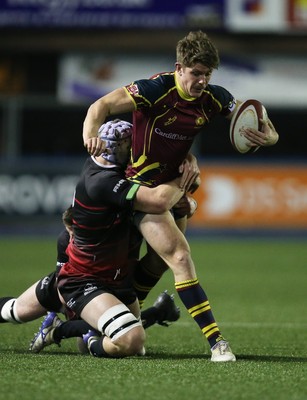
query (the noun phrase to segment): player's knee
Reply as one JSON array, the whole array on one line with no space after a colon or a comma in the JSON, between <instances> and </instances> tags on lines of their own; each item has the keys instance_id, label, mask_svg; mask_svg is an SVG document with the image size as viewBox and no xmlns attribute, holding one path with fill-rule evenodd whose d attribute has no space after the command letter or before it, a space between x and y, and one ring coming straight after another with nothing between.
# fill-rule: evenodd
<instances>
[{"instance_id":1,"label":"player's knee","mask_svg":"<svg viewBox=\"0 0 307 400\"><path fill-rule=\"evenodd\" d=\"M119 304L112 307L101 316L98 321L98 329L105 335L111 339L111 340L118 349L119 355L122 356L136 355L142 348L145 341L145 333L140 320L138 320L124 304Z\"/></svg>"},{"instance_id":2,"label":"player's knee","mask_svg":"<svg viewBox=\"0 0 307 400\"><path fill-rule=\"evenodd\" d=\"M123 356L132 356L141 353L145 343L145 332L143 328L144 327L135 327L125 334L121 336L121 337L114 341L114 344L118 346L121 354Z\"/></svg>"},{"instance_id":3,"label":"player's knee","mask_svg":"<svg viewBox=\"0 0 307 400\"><path fill-rule=\"evenodd\" d=\"M173 256L173 259L178 263L183 264L187 264L189 263L191 259L191 255L189 250L188 249L184 249L178 248L180 249L177 249Z\"/></svg>"}]
</instances>

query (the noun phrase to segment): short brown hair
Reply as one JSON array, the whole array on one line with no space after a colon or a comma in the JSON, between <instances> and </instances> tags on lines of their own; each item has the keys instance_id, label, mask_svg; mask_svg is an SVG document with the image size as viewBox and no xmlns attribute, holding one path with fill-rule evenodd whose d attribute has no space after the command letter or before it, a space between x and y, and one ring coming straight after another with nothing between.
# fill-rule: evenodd
<instances>
[{"instance_id":1,"label":"short brown hair","mask_svg":"<svg viewBox=\"0 0 307 400\"><path fill-rule=\"evenodd\" d=\"M205 33L199 30L200 31L191 31L187 36L182 39L178 41L176 49L177 61L179 63L186 67L192 67L196 64L199 63L211 69L217 69L219 65L220 60L219 59L218 50Z\"/></svg>"},{"instance_id":2,"label":"short brown hair","mask_svg":"<svg viewBox=\"0 0 307 400\"><path fill-rule=\"evenodd\" d=\"M73 223L72 208L72 206L70 206L63 212L62 217L62 221L64 224L66 228L71 228Z\"/></svg>"}]
</instances>

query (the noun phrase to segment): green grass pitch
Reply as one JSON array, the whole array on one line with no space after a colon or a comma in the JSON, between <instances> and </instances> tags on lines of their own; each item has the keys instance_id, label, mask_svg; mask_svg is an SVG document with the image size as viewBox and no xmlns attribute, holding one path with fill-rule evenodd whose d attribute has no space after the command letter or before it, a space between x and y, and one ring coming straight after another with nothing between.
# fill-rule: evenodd
<instances>
[{"instance_id":1,"label":"green grass pitch","mask_svg":"<svg viewBox=\"0 0 307 400\"><path fill-rule=\"evenodd\" d=\"M201 400L208 399L231 400L302 400L307 398L307 240L268 240L225 240L191 239L190 243L199 278L208 295L216 318L225 337L229 340L237 358L237 363L214 364L210 362L210 351L197 326L175 295L176 302L181 308L181 319L169 327L154 326L147 331L146 357L133 357L120 360L98 359L78 353L74 339L63 341L61 347L51 346L36 355L28 352L28 345L41 320L22 325L0 324L0 400L39 400L43 399L86 400L106 399L123 400ZM13 239L0 238L1 275L0 286L0 297L8 295L18 295L26 288L55 267L56 251L56 239L17 238ZM168 271L149 296L145 306L150 306L160 292L167 289L170 293L174 293L172 273Z\"/></svg>"}]
</instances>

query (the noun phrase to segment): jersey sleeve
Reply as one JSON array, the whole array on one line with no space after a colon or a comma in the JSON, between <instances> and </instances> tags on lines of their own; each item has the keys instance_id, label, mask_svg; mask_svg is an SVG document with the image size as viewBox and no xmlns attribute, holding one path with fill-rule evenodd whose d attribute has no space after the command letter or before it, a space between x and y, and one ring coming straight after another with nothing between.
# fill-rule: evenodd
<instances>
[{"instance_id":1,"label":"jersey sleeve","mask_svg":"<svg viewBox=\"0 0 307 400\"><path fill-rule=\"evenodd\" d=\"M105 174L97 174L94 178L90 180L87 187L88 193L93 201L103 204L113 205L122 208L132 208L134 198L140 186L139 184L130 181L124 178L122 174L115 170L113 171L108 170Z\"/></svg>"},{"instance_id":2,"label":"jersey sleeve","mask_svg":"<svg viewBox=\"0 0 307 400\"><path fill-rule=\"evenodd\" d=\"M226 116L232 112L235 108L236 102L236 100L232 94L227 90L224 87L216 85L208 85L208 87L210 91L213 95L215 99L217 99L220 104L221 108L220 114L224 116Z\"/></svg>"},{"instance_id":3,"label":"jersey sleeve","mask_svg":"<svg viewBox=\"0 0 307 400\"><path fill-rule=\"evenodd\" d=\"M135 81L124 87L134 102L136 109L140 109L146 107L151 107L155 102L157 100L165 93L165 89L163 83L158 77L154 79L143 79Z\"/></svg>"}]
</instances>

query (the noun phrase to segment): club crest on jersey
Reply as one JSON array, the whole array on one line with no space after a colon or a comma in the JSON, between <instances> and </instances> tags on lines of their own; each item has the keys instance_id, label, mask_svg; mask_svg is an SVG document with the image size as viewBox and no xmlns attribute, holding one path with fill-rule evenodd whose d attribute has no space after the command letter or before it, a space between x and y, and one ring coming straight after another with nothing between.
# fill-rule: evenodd
<instances>
[{"instance_id":1,"label":"club crest on jersey","mask_svg":"<svg viewBox=\"0 0 307 400\"><path fill-rule=\"evenodd\" d=\"M139 90L137 85L136 84L132 84L128 86L127 89L132 95L137 95L139 94Z\"/></svg>"},{"instance_id":2,"label":"club crest on jersey","mask_svg":"<svg viewBox=\"0 0 307 400\"><path fill-rule=\"evenodd\" d=\"M206 120L202 117L199 117L195 120L196 126L200 126L204 125L205 121Z\"/></svg>"}]
</instances>

